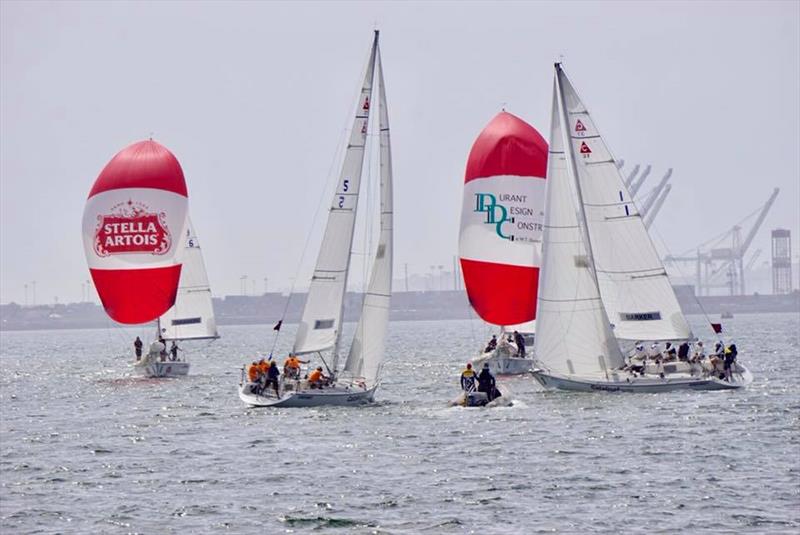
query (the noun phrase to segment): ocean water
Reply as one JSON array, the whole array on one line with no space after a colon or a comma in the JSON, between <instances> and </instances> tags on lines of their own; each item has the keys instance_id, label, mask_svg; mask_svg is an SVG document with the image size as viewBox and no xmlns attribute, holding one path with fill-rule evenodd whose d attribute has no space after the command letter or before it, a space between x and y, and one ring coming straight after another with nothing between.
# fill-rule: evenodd
<instances>
[{"instance_id":1,"label":"ocean water","mask_svg":"<svg viewBox=\"0 0 800 535\"><path fill-rule=\"evenodd\" d=\"M741 361L753 370L756 380L746 391L644 394L544 392L529 376L504 380L517 402L510 408L482 409L447 408L446 403L457 395L460 366L483 344L490 331L470 321L392 323L383 382L374 405L361 408L247 409L236 394L241 363L272 347L270 326L222 327L220 341L185 344L193 368L187 378L160 380L136 378L130 369L132 339L144 329L0 333L0 532L5 533L634 533L799 533L800 519L800 314L738 316L726 322L728 340L736 339ZM282 359L295 328L288 325L278 344Z\"/></svg>"}]
</instances>

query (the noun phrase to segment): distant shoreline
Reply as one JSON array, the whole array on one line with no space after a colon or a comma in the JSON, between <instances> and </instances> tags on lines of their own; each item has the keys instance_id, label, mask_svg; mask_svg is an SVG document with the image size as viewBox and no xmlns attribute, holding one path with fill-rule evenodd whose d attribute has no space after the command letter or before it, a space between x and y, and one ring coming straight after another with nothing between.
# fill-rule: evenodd
<instances>
[{"instance_id":1,"label":"distant shoreline","mask_svg":"<svg viewBox=\"0 0 800 535\"><path fill-rule=\"evenodd\" d=\"M114 322L107 317L102 307L93 303L76 303L24 307L13 303L0 306L0 331L23 331L103 328L112 327L129 327ZM287 325L299 322L306 295L297 293L287 304L287 296L277 293L270 293L259 296L230 296L214 299L215 314L218 325L273 325L281 318ZM704 313L716 318L723 313L739 314L752 313L800 313L800 290L787 295L701 296L698 303L690 287L675 287L683 312L690 315ZM431 291L427 292L397 292L393 295L390 321L419 321L477 319L476 314L470 309L465 291ZM345 322L357 321L361 308L361 294L348 293L345 302Z\"/></svg>"}]
</instances>

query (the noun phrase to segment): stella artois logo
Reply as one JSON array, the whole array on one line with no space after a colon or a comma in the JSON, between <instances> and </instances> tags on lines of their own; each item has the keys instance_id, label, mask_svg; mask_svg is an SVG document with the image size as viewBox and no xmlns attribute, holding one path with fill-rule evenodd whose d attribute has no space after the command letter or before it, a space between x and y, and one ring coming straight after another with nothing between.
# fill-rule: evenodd
<instances>
[{"instance_id":1,"label":"stella artois logo","mask_svg":"<svg viewBox=\"0 0 800 535\"><path fill-rule=\"evenodd\" d=\"M116 254L139 253L162 255L170 250L172 241L164 213L152 213L145 204L130 200L113 206L109 215L98 215L98 223L95 231L94 250L99 256L104 257Z\"/></svg>"}]
</instances>

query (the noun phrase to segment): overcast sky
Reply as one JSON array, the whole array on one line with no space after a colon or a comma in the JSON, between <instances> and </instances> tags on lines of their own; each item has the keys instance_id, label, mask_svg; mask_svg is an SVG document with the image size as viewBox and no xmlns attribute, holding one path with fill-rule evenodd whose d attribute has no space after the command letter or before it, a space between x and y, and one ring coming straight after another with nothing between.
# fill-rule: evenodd
<instances>
[{"instance_id":1,"label":"overcast sky","mask_svg":"<svg viewBox=\"0 0 800 535\"><path fill-rule=\"evenodd\" d=\"M671 252L680 253L726 230L766 201L775 186L782 191L751 249L763 248L762 260L770 257L769 230L778 226L792 229L795 256L800 252L800 2L773 2L335 3L224 2L1 2L0 11L0 302L24 302L24 285L36 280L37 302L77 301L88 272L81 242L81 216L88 191L103 166L119 149L151 135L175 153L183 167L189 188L192 217L202 244L214 294L238 293L242 274L258 281L259 294L267 276L273 289L286 288L297 272L300 255L356 94L375 25L379 26L392 130L395 182L396 275L407 262L411 272L426 272L432 263L450 267L456 250L464 168L470 146L481 129L504 106L548 136L553 62L563 55L567 71L614 153L625 160L655 166L648 189L668 167L674 167L673 190L654 226ZM317 253L314 248L303 263L312 265Z\"/></svg>"}]
</instances>

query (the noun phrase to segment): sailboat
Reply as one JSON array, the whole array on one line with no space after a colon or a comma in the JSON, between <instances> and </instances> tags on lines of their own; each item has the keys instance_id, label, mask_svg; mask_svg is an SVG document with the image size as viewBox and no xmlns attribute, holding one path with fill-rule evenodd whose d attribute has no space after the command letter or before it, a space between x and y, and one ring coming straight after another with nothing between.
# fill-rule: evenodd
<instances>
[{"instance_id":1,"label":"sailboat","mask_svg":"<svg viewBox=\"0 0 800 535\"><path fill-rule=\"evenodd\" d=\"M684 389L705 390L735 389L749 384L753 377L745 367L735 363L729 378L723 379L713 371L689 362L644 362L636 370L627 363L623 348L640 341L690 343L696 339L681 310L665 269L655 249L612 155L588 111L559 64L555 68L546 197L542 276L539 288L534 378L545 388L584 391L660 392Z\"/></svg>"},{"instance_id":2,"label":"sailboat","mask_svg":"<svg viewBox=\"0 0 800 535\"><path fill-rule=\"evenodd\" d=\"M116 322L133 325L149 323L168 311L175 304L183 264L181 238L186 231L188 194L182 169L177 159L167 148L152 140L147 140L130 145L115 155L100 173L89 193L83 216L83 236L84 248L91 276L106 313ZM162 354L164 346L156 340L151 346L151 353Z\"/></svg>"},{"instance_id":3,"label":"sailboat","mask_svg":"<svg viewBox=\"0 0 800 535\"><path fill-rule=\"evenodd\" d=\"M157 319L157 336L166 343L176 343L191 340L211 340L219 338L213 310L211 291L199 241L190 219L188 219L186 233L184 238L183 264L175 304ZM168 355L163 361L160 355L150 354L136 363L138 368L142 369L147 377L161 377L185 375L189 372L190 363L177 352L173 355L166 347Z\"/></svg>"},{"instance_id":4,"label":"sailboat","mask_svg":"<svg viewBox=\"0 0 800 535\"><path fill-rule=\"evenodd\" d=\"M548 148L547 142L531 125L504 110L492 119L479 135L471 148L466 168L459 243L460 261L469 302L477 314L488 323L500 327L500 331L473 362L478 370L487 362L493 374L527 374L533 367L531 356L535 326L537 291L541 261L540 254ZM525 347L519 348L513 333L519 331Z\"/></svg>"},{"instance_id":5,"label":"sailboat","mask_svg":"<svg viewBox=\"0 0 800 535\"><path fill-rule=\"evenodd\" d=\"M325 368L330 381L318 388L303 379L282 379L277 393L271 388L265 389L243 378L239 390L240 399L250 406L299 407L330 405L362 405L373 401L379 382L388 328L392 275L393 252L392 173L389 124L384 81L378 41L379 34L376 30L338 182L329 211L327 223L300 324L298 328L292 352L297 355L316 356ZM360 317L351 346L341 369L343 308L351 261L353 239L367 135L370 128L369 116L372 108L373 78L377 78L380 173L380 233L367 289L365 293Z\"/></svg>"}]
</instances>

